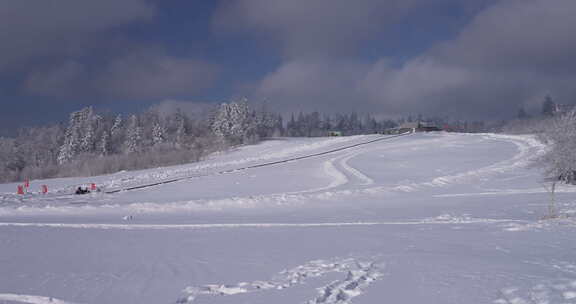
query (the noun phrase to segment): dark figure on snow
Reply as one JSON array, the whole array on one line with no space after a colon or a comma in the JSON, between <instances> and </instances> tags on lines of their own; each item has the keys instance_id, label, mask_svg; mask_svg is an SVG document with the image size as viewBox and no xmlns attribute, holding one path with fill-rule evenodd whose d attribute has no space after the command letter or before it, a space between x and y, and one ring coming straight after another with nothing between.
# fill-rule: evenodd
<instances>
[{"instance_id":1,"label":"dark figure on snow","mask_svg":"<svg viewBox=\"0 0 576 304\"><path fill-rule=\"evenodd\" d=\"M76 194L86 194L91 192L87 189L88 188L83 189L80 187L78 187L75 193Z\"/></svg>"}]
</instances>

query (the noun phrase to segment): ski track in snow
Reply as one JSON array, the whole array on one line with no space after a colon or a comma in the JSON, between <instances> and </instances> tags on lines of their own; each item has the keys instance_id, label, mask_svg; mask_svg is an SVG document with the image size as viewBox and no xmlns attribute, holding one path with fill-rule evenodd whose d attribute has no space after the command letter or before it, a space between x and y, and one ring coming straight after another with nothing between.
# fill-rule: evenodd
<instances>
[{"instance_id":1,"label":"ski track in snow","mask_svg":"<svg viewBox=\"0 0 576 304\"><path fill-rule=\"evenodd\" d=\"M73 303L57 299L50 297L39 296L27 295L14 294L4 293L0 293L0 303L6 302L11 303L15 303L38 304L73 304Z\"/></svg>"},{"instance_id":2,"label":"ski track in snow","mask_svg":"<svg viewBox=\"0 0 576 304\"><path fill-rule=\"evenodd\" d=\"M366 185L370 185L374 184L374 180L373 180L358 170L349 165L348 163L352 158L357 157L357 156L366 151L359 151L355 153L344 158L340 163L340 164L344 169L345 170L357 178L361 181L359 184L364 186Z\"/></svg>"},{"instance_id":3,"label":"ski track in snow","mask_svg":"<svg viewBox=\"0 0 576 304\"><path fill-rule=\"evenodd\" d=\"M521 220L501 219L474 218L467 215L456 216L448 214L444 214L436 217L421 219L423 220L405 221L343 222L305 223L229 223L207 224L119 224L77 223L44 223L4 222L0 222L0 227L31 227L54 228L95 229L141 230L192 229L190 230L207 229L226 229L249 228L303 228L326 227L368 226L401 225L442 225L465 224L495 224L516 225L529 224L530 222Z\"/></svg>"},{"instance_id":4,"label":"ski track in snow","mask_svg":"<svg viewBox=\"0 0 576 304\"><path fill-rule=\"evenodd\" d=\"M325 175L329 176L332 180L329 185L317 188L308 189L306 190L281 193L281 195L288 196L302 195L306 194L310 195L320 193L324 193L336 188L338 188L351 183L349 176L359 180L358 185L364 185L373 184L372 180L351 166L346 162L366 151L361 148L357 151L353 151L330 159L323 162L323 170Z\"/></svg>"},{"instance_id":5,"label":"ski track in snow","mask_svg":"<svg viewBox=\"0 0 576 304\"><path fill-rule=\"evenodd\" d=\"M194 286L188 287L183 290L183 296L175 302L179 304L189 304L199 297L206 296L228 296L238 294L251 293L274 289L280 290L289 288L295 285L304 284L308 279L313 278L321 277L329 273L346 273L345 277L318 289L319 294L316 298L306 302L308 304L350 304L352 299L364 293L370 284L383 276L383 272L384 265L379 264L372 261L361 261L351 258L337 259L328 260L315 260L288 270L282 271L268 281L241 282L235 285L219 284L210 284L199 286Z\"/></svg>"}]
</instances>

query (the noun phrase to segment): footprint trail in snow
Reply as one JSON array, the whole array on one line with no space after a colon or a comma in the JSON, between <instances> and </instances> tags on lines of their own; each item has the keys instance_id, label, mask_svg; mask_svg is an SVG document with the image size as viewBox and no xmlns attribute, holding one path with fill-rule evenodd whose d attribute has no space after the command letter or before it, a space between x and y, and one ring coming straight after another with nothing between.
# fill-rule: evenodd
<instances>
[{"instance_id":1,"label":"footprint trail in snow","mask_svg":"<svg viewBox=\"0 0 576 304\"><path fill-rule=\"evenodd\" d=\"M266 281L243 282L233 285L210 284L199 286L193 286L185 288L183 292L184 296L177 300L177 304L192 304L196 298L203 296L229 296L237 294L252 293L266 290L275 289L282 290L300 284L304 284L308 279L320 277L330 273L346 273L343 279L334 281L327 285L318 289L318 296L315 298L306 302L306 304L346 304L351 303L352 299L364 293L370 284L382 277L384 265L369 261L361 261L351 258L344 259L322 260L315 260L288 270L281 271L270 280Z\"/></svg>"}]
</instances>

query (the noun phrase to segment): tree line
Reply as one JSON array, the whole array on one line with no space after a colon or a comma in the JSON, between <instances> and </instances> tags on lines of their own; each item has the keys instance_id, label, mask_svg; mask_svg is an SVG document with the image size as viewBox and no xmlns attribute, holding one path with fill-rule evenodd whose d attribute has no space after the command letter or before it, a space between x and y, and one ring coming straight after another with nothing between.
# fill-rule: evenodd
<instances>
[{"instance_id":1,"label":"tree line","mask_svg":"<svg viewBox=\"0 0 576 304\"><path fill-rule=\"evenodd\" d=\"M245 100L237 102L223 103L203 112L191 114L178 110L166 114L153 107L143 112L127 115L102 114L89 107L70 113L68 122L48 126L21 128L15 137L0 137L0 183L30 179L72 176L88 176L130 170L194 162L211 153L239 145L256 143L265 138L281 136L326 136L329 130L337 130L346 135L375 133L397 125L394 120L378 120L370 115L346 114L325 115L318 112L292 114L285 124L282 116L269 110L266 103L253 107Z\"/></svg>"}]
</instances>

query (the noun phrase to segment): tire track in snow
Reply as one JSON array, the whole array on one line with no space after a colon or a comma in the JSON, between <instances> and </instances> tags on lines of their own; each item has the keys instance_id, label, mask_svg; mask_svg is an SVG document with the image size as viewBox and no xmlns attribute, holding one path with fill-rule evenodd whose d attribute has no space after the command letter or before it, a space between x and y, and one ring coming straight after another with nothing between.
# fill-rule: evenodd
<instances>
[{"instance_id":1,"label":"tire track in snow","mask_svg":"<svg viewBox=\"0 0 576 304\"><path fill-rule=\"evenodd\" d=\"M348 304L354 298L364 293L370 284L382 277L384 266L373 261L361 261L350 258L339 258L330 260L315 260L288 270L284 270L274 276L271 280L265 281L242 282L235 284L211 284L187 287L183 291L184 295L177 300L176 304L192 304L198 297L215 296L229 296L233 295L260 292L275 289L280 290L303 284L311 278L321 277L331 273L346 273L345 278L331 283L318 289L319 295L314 299L306 302L309 304Z\"/></svg>"},{"instance_id":2,"label":"tire track in snow","mask_svg":"<svg viewBox=\"0 0 576 304\"><path fill-rule=\"evenodd\" d=\"M30 295L13 294L7 293L0 293L0 301L5 301L11 303L15 303L38 304L73 304L73 303L53 298L53 297L36 296Z\"/></svg>"},{"instance_id":3,"label":"tire track in snow","mask_svg":"<svg viewBox=\"0 0 576 304\"><path fill-rule=\"evenodd\" d=\"M321 187L316 188L297 191L283 193L283 195L298 195L309 194L327 191L328 190L333 189L348 183L349 181L348 177L339 170L338 171L337 167L333 164L343 156L339 156L328 160L323 163L323 169L324 173L332 178L332 180L329 185Z\"/></svg>"},{"instance_id":4,"label":"tire track in snow","mask_svg":"<svg viewBox=\"0 0 576 304\"><path fill-rule=\"evenodd\" d=\"M355 153L344 158L340 163L341 166L349 173L354 176L361 181L359 184L364 186L374 184L374 181L370 178L355 168L349 165L348 163L352 158L356 157L361 154L367 152L365 151L359 151Z\"/></svg>"},{"instance_id":5,"label":"tire track in snow","mask_svg":"<svg viewBox=\"0 0 576 304\"><path fill-rule=\"evenodd\" d=\"M359 185L368 185L374 182L369 178L354 168L348 165L347 162L352 158L366 152L362 150L360 151L356 151L330 159L324 162L323 167L324 173L332 178L332 182L328 185L322 187L297 191L282 193L282 195L306 195L325 192L345 185L350 184L350 178L347 176L351 176L359 180L360 180Z\"/></svg>"}]
</instances>

